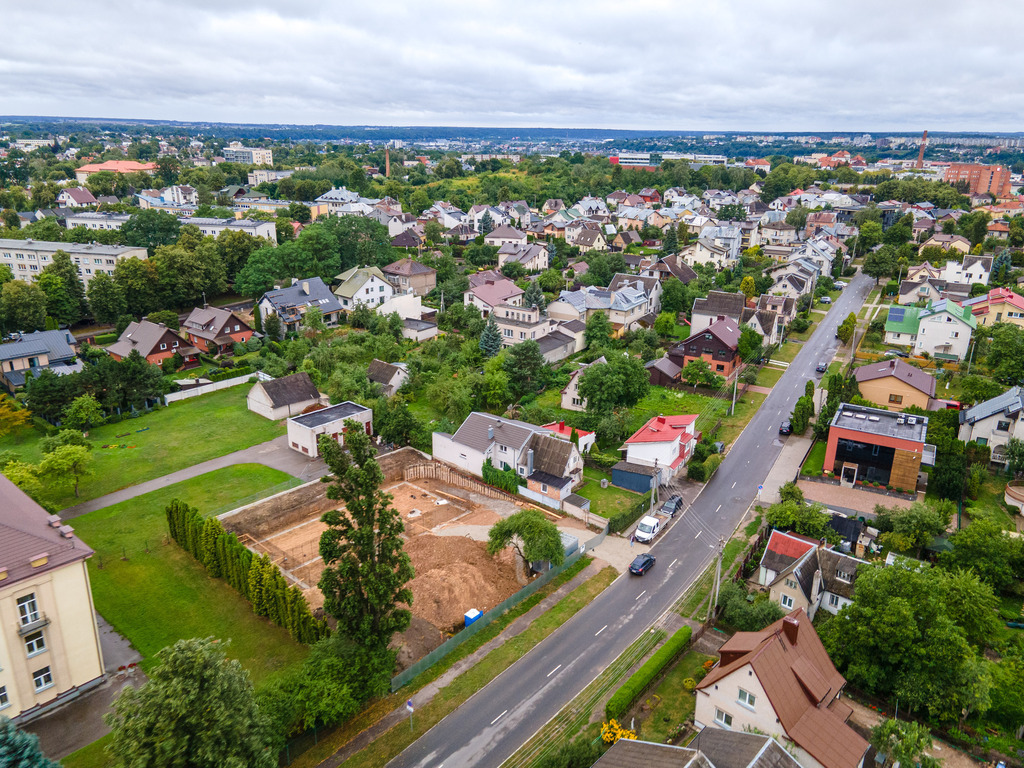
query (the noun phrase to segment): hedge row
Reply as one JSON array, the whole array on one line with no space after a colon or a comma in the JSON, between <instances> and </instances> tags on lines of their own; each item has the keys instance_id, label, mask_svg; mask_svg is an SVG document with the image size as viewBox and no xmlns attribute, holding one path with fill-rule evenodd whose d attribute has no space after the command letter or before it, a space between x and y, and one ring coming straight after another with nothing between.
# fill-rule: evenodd
<instances>
[{"instance_id":1,"label":"hedge row","mask_svg":"<svg viewBox=\"0 0 1024 768\"><path fill-rule=\"evenodd\" d=\"M94 338L95 345L108 345L118 340L118 333L97 334Z\"/></svg>"},{"instance_id":2,"label":"hedge row","mask_svg":"<svg viewBox=\"0 0 1024 768\"><path fill-rule=\"evenodd\" d=\"M215 373L210 374L208 377L212 382L216 382L232 378L248 375L252 373L252 368L248 366L240 366L236 368L224 368Z\"/></svg>"},{"instance_id":3,"label":"hedge row","mask_svg":"<svg viewBox=\"0 0 1024 768\"><path fill-rule=\"evenodd\" d=\"M688 479L700 482L705 482L709 481L723 460L723 455L715 453L709 456L702 462L691 461L687 468L687 475Z\"/></svg>"},{"instance_id":4,"label":"hedge row","mask_svg":"<svg viewBox=\"0 0 1024 768\"><path fill-rule=\"evenodd\" d=\"M625 715L635 701L662 671L690 642L692 631L689 626L684 626L670 637L615 693L606 705L606 719L618 719Z\"/></svg>"},{"instance_id":5,"label":"hedge row","mask_svg":"<svg viewBox=\"0 0 1024 768\"><path fill-rule=\"evenodd\" d=\"M297 586L289 587L280 571L265 554L259 558L237 540L236 535L226 533L217 518L203 518L196 509L175 498L165 509L170 534L180 546L206 567L211 576L224 579L250 602L255 613L286 629L296 641L311 645L328 634L327 623L313 616L301 591Z\"/></svg>"},{"instance_id":6,"label":"hedge row","mask_svg":"<svg viewBox=\"0 0 1024 768\"><path fill-rule=\"evenodd\" d=\"M515 470L511 469L500 470L494 467L490 459L486 459L483 465L481 474L484 482L488 484L512 494L517 494L519 491L520 480Z\"/></svg>"},{"instance_id":7,"label":"hedge row","mask_svg":"<svg viewBox=\"0 0 1024 768\"><path fill-rule=\"evenodd\" d=\"M609 533L616 533L625 530L648 511L650 498L649 491L633 508L621 511L613 515L609 519Z\"/></svg>"}]
</instances>

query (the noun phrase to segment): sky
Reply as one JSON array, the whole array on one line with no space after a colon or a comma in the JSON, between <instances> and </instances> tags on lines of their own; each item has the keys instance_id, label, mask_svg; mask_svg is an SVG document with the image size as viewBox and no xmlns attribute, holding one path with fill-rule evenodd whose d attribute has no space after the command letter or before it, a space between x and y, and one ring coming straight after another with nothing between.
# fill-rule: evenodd
<instances>
[{"instance_id":1,"label":"sky","mask_svg":"<svg viewBox=\"0 0 1024 768\"><path fill-rule=\"evenodd\" d=\"M724 131L1024 131L1024 47L1012 33L1024 27L1024 2L886 0L790 2L786 0L691 1L519 0L513 3L334 0L150 0L11 2L0 10L0 114L69 116L251 123L599 128Z\"/></svg>"}]
</instances>

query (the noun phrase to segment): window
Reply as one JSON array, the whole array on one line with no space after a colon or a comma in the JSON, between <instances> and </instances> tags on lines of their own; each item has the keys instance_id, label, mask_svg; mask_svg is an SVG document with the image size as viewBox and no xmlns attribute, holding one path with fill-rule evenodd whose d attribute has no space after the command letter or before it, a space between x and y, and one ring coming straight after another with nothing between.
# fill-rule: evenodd
<instances>
[{"instance_id":1,"label":"window","mask_svg":"<svg viewBox=\"0 0 1024 768\"><path fill-rule=\"evenodd\" d=\"M841 570L837 570L836 575L837 579L846 583L851 583L852 579L851 574Z\"/></svg>"},{"instance_id":2,"label":"window","mask_svg":"<svg viewBox=\"0 0 1024 768\"><path fill-rule=\"evenodd\" d=\"M236 324L234 326L234 331L236 331L236 332L240 330L240 325Z\"/></svg>"},{"instance_id":3,"label":"window","mask_svg":"<svg viewBox=\"0 0 1024 768\"><path fill-rule=\"evenodd\" d=\"M889 394L889 402L895 404L901 404L903 401L903 395Z\"/></svg>"},{"instance_id":4,"label":"window","mask_svg":"<svg viewBox=\"0 0 1024 768\"><path fill-rule=\"evenodd\" d=\"M31 657L47 650L43 631L37 631L26 636L24 639L27 656Z\"/></svg>"},{"instance_id":5,"label":"window","mask_svg":"<svg viewBox=\"0 0 1024 768\"><path fill-rule=\"evenodd\" d=\"M167 346L166 343L161 343L160 345L160 349L162 350L166 350Z\"/></svg>"},{"instance_id":6,"label":"window","mask_svg":"<svg viewBox=\"0 0 1024 768\"><path fill-rule=\"evenodd\" d=\"M742 689L739 689L739 694L738 699L740 703L753 708L755 704L756 696Z\"/></svg>"},{"instance_id":7,"label":"window","mask_svg":"<svg viewBox=\"0 0 1024 768\"><path fill-rule=\"evenodd\" d=\"M1010 421L997 421L996 431L1008 431L1010 427Z\"/></svg>"},{"instance_id":8,"label":"window","mask_svg":"<svg viewBox=\"0 0 1024 768\"><path fill-rule=\"evenodd\" d=\"M983 446L987 445L988 441L988 439L986 438L982 438L978 437L980 438L975 438L978 445Z\"/></svg>"},{"instance_id":9,"label":"window","mask_svg":"<svg viewBox=\"0 0 1024 768\"><path fill-rule=\"evenodd\" d=\"M40 692L54 685L50 667L48 666L33 672L33 681L36 693Z\"/></svg>"},{"instance_id":10,"label":"window","mask_svg":"<svg viewBox=\"0 0 1024 768\"><path fill-rule=\"evenodd\" d=\"M958 331L954 331L950 333L950 338L959 338L959 333Z\"/></svg>"},{"instance_id":11,"label":"window","mask_svg":"<svg viewBox=\"0 0 1024 768\"><path fill-rule=\"evenodd\" d=\"M547 484L542 483L541 486L542 493L546 493L548 492L548 488Z\"/></svg>"},{"instance_id":12,"label":"window","mask_svg":"<svg viewBox=\"0 0 1024 768\"><path fill-rule=\"evenodd\" d=\"M7 708L10 704L9 697L6 690L6 686L0 686L0 710Z\"/></svg>"},{"instance_id":13,"label":"window","mask_svg":"<svg viewBox=\"0 0 1024 768\"><path fill-rule=\"evenodd\" d=\"M830 594L829 597L829 606L834 607L838 607L840 602L838 595Z\"/></svg>"},{"instance_id":14,"label":"window","mask_svg":"<svg viewBox=\"0 0 1024 768\"><path fill-rule=\"evenodd\" d=\"M39 620L40 616L36 600L34 594L30 594L17 600L20 622L22 626L29 625Z\"/></svg>"},{"instance_id":15,"label":"window","mask_svg":"<svg viewBox=\"0 0 1024 768\"><path fill-rule=\"evenodd\" d=\"M780 600L782 607L788 609L792 609L794 604L793 598L789 595L785 594L782 594Z\"/></svg>"},{"instance_id":16,"label":"window","mask_svg":"<svg viewBox=\"0 0 1024 768\"><path fill-rule=\"evenodd\" d=\"M785 581L785 586L789 588L794 589L798 586L795 580L787 578Z\"/></svg>"},{"instance_id":17,"label":"window","mask_svg":"<svg viewBox=\"0 0 1024 768\"><path fill-rule=\"evenodd\" d=\"M730 728L732 725L733 719L731 715L717 708L716 707L715 716L715 722L725 727Z\"/></svg>"},{"instance_id":18,"label":"window","mask_svg":"<svg viewBox=\"0 0 1024 768\"><path fill-rule=\"evenodd\" d=\"M500 452L504 453L507 452L507 447L503 445L499 445L499 452Z\"/></svg>"},{"instance_id":19,"label":"window","mask_svg":"<svg viewBox=\"0 0 1024 768\"><path fill-rule=\"evenodd\" d=\"M725 368L726 367L722 364L716 364L716 371L720 372L724 372Z\"/></svg>"}]
</instances>

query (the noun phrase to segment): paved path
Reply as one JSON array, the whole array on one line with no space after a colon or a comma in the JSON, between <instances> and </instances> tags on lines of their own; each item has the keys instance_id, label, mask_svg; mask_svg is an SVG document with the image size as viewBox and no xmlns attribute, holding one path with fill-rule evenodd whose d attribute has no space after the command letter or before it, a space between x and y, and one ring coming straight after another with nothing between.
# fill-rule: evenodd
<instances>
[{"instance_id":1,"label":"paved path","mask_svg":"<svg viewBox=\"0 0 1024 768\"><path fill-rule=\"evenodd\" d=\"M806 500L819 502L831 508L839 508L845 510L854 510L859 514L874 512L875 505L908 508L915 502L897 497L892 497L847 487L837 486L829 484L800 480L797 485L803 492ZM918 498L923 501L924 493L919 493Z\"/></svg>"},{"instance_id":2,"label":"paved path","mask_svg":"<svg viewBox=\"0 0 1024 768\"><path fill-rule=\"evenodd\" d=\"M805 456L810 449L813 438L795 435L790 435L786 437L778 436L777 441L783 448L775 463L762 484L763 488L759 495L759 502L765 506L780 502L779 489L786 483L792 481L799 471Z\"/></svg>"},{"instance_id":3,"label":"paved path","mask_svg":"<svg viewBox=\"0 0 1024 768\"><path fill-rule=\"evenodd\" d=\"M286 436L282 435L272 440L182 469L155 479L134 485L60 511L62 519L67 520L144 494L219 469L239 464L256 463L277 469L304 480L313 480L326 472L326 466L321 459L310 459L289 448Z\"/></svg>"}]
</instances>

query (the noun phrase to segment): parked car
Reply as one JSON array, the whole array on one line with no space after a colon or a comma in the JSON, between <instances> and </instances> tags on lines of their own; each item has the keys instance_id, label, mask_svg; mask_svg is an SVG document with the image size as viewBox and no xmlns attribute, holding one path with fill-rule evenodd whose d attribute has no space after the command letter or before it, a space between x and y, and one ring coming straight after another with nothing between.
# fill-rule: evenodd
<instances>
[{"instance_id":1,"label":"parked car","mask_svg":"<svg viewBox=\"0 0 1024 768\"><path fill-rule=\"evenodd\" d=\"M828 363L822 362L817 365L815 369L816 373L823 373L827 372L828 368Z\"/></svg>"},{"instance_id":2,"label":"parked car","mask_svg":"<svg viewBox=\"0 0 1024 768\"><path fill-rule=\"evenodd\" d=\"M824 296L820 298L820 303L825 304L831 304L832 302L832 298L828 296Z\"/></svg>"},{"instance_id":3,"label":"parked car","mask_svg":"<svg viewBox=\"0 0 1024 768\"><path fill-rule=\"evenodd\" d=\"M645 516L640 521L634 533L635 540L646 543L652 541L661 531L663 527L663 520L653 516Z\"/></svg>"},{"instance_id":4,"label":"parked car","mask_svg":"<svg viewBox=\"0 0 1024 768\"><path fill-rule=\"evenodd\" d=\"M678 495L674 495L667 500L661 508L661 512L667 515L671 518L682 508L682 498Z\"/></svg>"},{"instance_id":5,"label":"parked car","mask_svg":"<svg viewBox=\"0 0 1024 768\"><path fill-rule=\"evenodd\" d=\"M908 352L901 350L888 349L884 352L884 356L888 357L892 357L896 356L902 358L907 358L910 356Z\"/></svg>"},{"instance_id":6,"label":"parked car","mask_svg":"<svg viewBox=\"0 0 1024 768\"><path fill-rule=\"evenodd\" d=\"M637 556L632 562L629 567L629 572L636 575L643 576L656 562L656 558L648 553L644 553Z\"/></svg>"},{"instance_id":7,"label":"parked car","mask_svg":"<svg viewBox=\"0 0 1024 768\"><path fill-rule=\"evenodd\" d=\"M779 429L779 435L790 435L792 432L792 427L790 421L786 420L781 423Z\"/></svg>"},{"instance_id":8,"label":"parked car","mask_svg":"<svg viewBox=\"0 0 1024 768\"><path fill-rule=\"evenodd\" d=\"M843 281L834 281L834 286L839 289L842 290L849 284Z\"/></svg>"}]
</instances>

